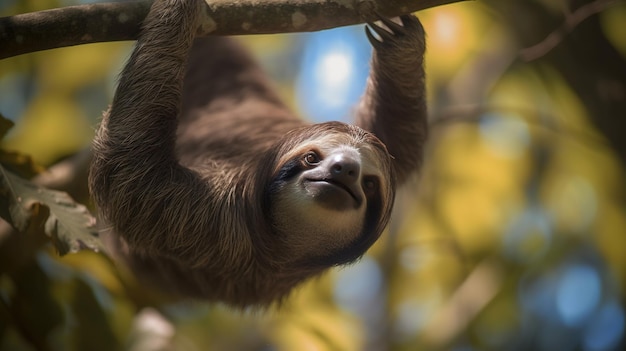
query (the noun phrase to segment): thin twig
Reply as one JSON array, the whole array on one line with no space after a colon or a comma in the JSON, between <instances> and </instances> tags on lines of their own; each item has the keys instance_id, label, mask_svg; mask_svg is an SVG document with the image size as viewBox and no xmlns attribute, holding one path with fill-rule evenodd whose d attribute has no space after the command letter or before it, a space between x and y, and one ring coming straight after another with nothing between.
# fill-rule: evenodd
<instances>
[{"instance_id":1,"label":"thin twig","mask_svg":"<svg viewBox=\"0 0 626 351\"><path fill-rule=\"evenodd\" d=\"M538 59L544 56L558 45L568 33L572 32L581 22L593 15L599 13L616 4L618 0L597 0L579 8L575 11L565 15L565 20L563 24L551 33L542 41L530 47L520 50L519 56L523 61L528 62Z\"/></svg>"}]
</instances>

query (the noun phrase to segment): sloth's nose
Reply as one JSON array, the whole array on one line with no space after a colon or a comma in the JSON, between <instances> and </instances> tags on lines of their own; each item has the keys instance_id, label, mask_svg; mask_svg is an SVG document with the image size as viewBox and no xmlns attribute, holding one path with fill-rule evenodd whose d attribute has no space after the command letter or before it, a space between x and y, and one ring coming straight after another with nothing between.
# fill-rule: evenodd
<instances>
[{"instance_id":1,"label":"sloth's nose","mask_svg":"<svg viewBox=\"0 0 626 351\"><path fill-rule=\"evenodd\" d=\"M336 180L345 184L350 184L355 182L358 180L360 173L360 164L359 160L354 157L350 155L344 154L333 155L332 163L330 169L332 177Z\"/></svg>"}]
</instances>

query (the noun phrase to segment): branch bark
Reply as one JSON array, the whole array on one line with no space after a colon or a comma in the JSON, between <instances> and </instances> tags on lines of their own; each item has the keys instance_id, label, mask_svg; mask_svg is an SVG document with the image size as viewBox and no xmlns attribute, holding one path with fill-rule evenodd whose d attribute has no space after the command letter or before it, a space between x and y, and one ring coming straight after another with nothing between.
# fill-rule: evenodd
<instances>
[{"instance_id":1,"label":"branch bark","mask_svg":"<svg viewBox=\"0 0 626 351\"><path fill-rule=\"evenodd\" d=\"M263 34L314 31L361 23L373 19L374 9L382 14L390 17L464 0L315 0L304 1L298 0L207 0L211 22L206 24L213 35L222 35ZM136 39L142 22L148 11L152 1L144 0L118 3L103 3L73 6L0 18L0 59L37 51L69 46L100 42L131 40Z\"/></svg>"}]
</instances>

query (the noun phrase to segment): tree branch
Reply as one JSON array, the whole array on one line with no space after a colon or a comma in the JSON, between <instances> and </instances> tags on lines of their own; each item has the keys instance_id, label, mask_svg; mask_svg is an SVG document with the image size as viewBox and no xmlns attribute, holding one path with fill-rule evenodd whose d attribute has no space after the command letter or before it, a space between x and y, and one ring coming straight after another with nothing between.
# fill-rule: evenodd
<instances>
[{"instance_id":1,"label":"tree branch","mask_svg":"<svg viewBox=\"0 0 626 351\"><path fill-rule=\"evenodd\" d=\"M591 16L601 12L613 6L617 5L617 0L597 0L582 6L573 12L565 14L565 20L561 27L551 33L542 41L532 46L525 48L520 51L520 55L521 59L527 62L532 61L544 56L562 42L566 35L570 34L580 23Z\"/></svg>"},{"instance_id":2,"label":"tree branch","mask_svg":"<svg viewBox=\"0 0 626 351\"><path fill-rule=\"evenodd\" d=\"M207 0L210 18L215 22L207 23L212 34L221 35L261 34L313 31L361 23L374 19L373 10L390 17L464 0L399 0L395 1L379 0L310 0L305 2L300 0ZM142 22L148 11L152 1L144 0L118 3L104 3L72 6L0 18L0 59L41 50L92 43L136 39Z\"/></svg>"},{"instance_id":3,"label":"tree branch","mask_svg":"<svg viewBox=\"0 0 626 351\"><path fill-rule=\"evenodd\" d=\"M127 40L136 38L139 32L141 22L148 12L151 1L136 1L121 3L107 3L73 6L23 14L0 18L0 59L37 51L68 46L99 42Z\"/></svg>"}]
</instances>

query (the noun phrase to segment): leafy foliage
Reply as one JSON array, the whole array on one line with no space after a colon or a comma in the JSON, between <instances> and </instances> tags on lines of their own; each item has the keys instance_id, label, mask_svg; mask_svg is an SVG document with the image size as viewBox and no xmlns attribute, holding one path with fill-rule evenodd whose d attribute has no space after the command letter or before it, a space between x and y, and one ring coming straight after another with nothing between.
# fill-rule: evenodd
<instances>
[{"instance_id":1,"label":"leafy foliage","mask_svg":"<svg viewBox=\"0 0 626 351\"><path fill-rule=\"evenodd\" d=\"M85 249L99 251L102 247L95 226L95 219L89 212L85 206L77 203L66 193L43 188L12 173L0 166L0 191L3 195L2 207L8 206L8 211L2 209L3 218L13 225L16 229L22 232L27 232L44 228L46 234L51 237L55 246L61 255Z\"/></svg>"},{"instance_id":2,"label":"leafy foliage","mask_svg":"<svg viewBox=\"0 0 626 351\"><path fill-rule=\"evenodd\" d=\"M95 225L95 219L84 205L75 202L67 193L43 188L15 174L7 169L9 167L30 175L37 171L30 158L15 152L9 152L1 151L0 156L0 163L9 165L0 167L0 216L6 220L20 232L27 233L43 230L52 240L59 253L63 255L85 249L100 251L102 247ZM6 134L12 123L0 116L0 135Z\"/></svg>"}]
</instances>

